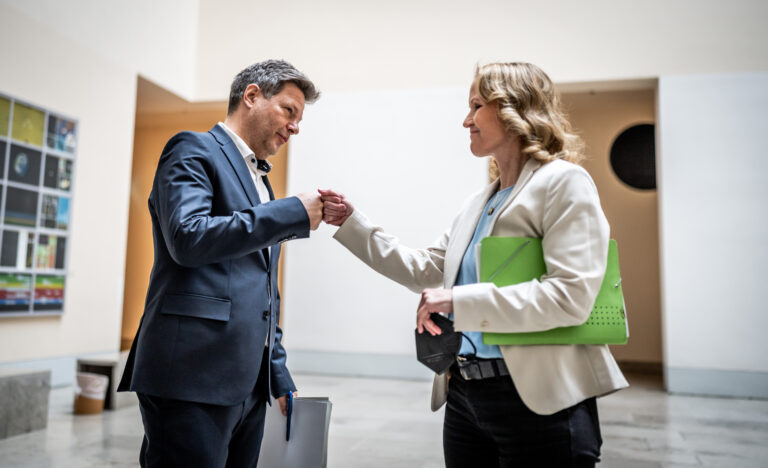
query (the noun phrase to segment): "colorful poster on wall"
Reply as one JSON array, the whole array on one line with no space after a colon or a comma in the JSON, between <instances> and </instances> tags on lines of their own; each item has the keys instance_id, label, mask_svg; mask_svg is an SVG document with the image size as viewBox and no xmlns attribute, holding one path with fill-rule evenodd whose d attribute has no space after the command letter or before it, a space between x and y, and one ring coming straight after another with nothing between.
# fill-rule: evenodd
<instances>
[{"instance_id":1,"label":"colorful poster on wall","mask_svg":"<svg viewBox=\"0 0 768 468\"><path fill-rule=\"evenodd\" d=\"M35 268L42 269L53 269L55 264L57 237L41 234L38 241L35 264Z\"/></svg>"},{"instance_id":2,"label":"colorful poster on wall","mask_svg":"<svg viewBox=\"0 0 768 468\"><path fill-rule=\"evenodd\" d=\"M4 230L0 253L0 266L15 268L21 270L30 269L32 265L32 257L35 237L34 232L10 230Z\"/></svg>"},{"instance_id":3,"label":"colorful poster on wall","mask_svg":"<svg viewBox=\"0 0 768 468\"><path fill-rule=\"evenodd\" d=\"M5 141L0 141L0 178L5 178L5 167L6 149L7 145Z\"/></svg>"},{"instance_id":4,"label":"colorful poster on wall","mask_svg":"<svg viewBox=\"0 0 768 468\"><path fill-rule=\"evenodd\" d=\"M59 270L63 270L65 266L66 252L67 239L64 237L57 237L57 243L55 257L54 268Z\"/></svg>"},{"instance_id":5,"label":"colorful poster on wall","mask_svg":"<svg viewBox=\"0 0 768 468\"><path fill-rule=\"evenodd\" d=\"M6 201L4 223L19 226L32 227L36 227L37 212L38 192L21 189L14 187L7 187Z\"/></svg>"},{"instance_id":6,"label":"colorful poster on wall","mask_svg":"<svg viewBox=\"0 0 768 468\"><path fill-rule=\"evenodd\" d=\"M67 230L69 226L70 212L69 203L71 199L64 197L58 197L58 207L56 215L56 229Z\"/></svg>"},{"instance_id":7,"label":"colorful poster on wall","mask_svg":"<svg viewBox=\"0 0 768 468\"><path fill-rule=\"evenodd\" d=\"M45 228L67 230L69 223L69 198L44 194L41 209L41 226Z\"/></svg>"},{"instance_id":8,"label":"colorful poster on wall","mask_svg":"<svg viewBox=\"0 0 768 468\"><path fill-rule=\"evenodd\" d=\"M66 238L63 237L40 234L37 246L35 267L39 269L63 269L66 244Z\"/></svg>"},{"instance_id":9,"label":"colorful poster on wall","mask_svg":"<svg viewBox=\"0 0 768 468\"><path fill-rule=\"evenodd\" d=\"M43 146L43 134L45 119L45 114L43 111L15 102L13 106L12 138L22 142L37 146Z\"/></svg>"},{"instance_id":10,"label":"colorful poster on wall","mask_svg":"<svg viewBox=\"0 0 768 468\"><path fill-rule=\"evenodd\" d=\"M18 251L19 231L14 231L4 230L2 237L2 244L0 244L0 266L7 267L16 267L18 255Z\"/></svg>"},{"instance_id":11,"label":"colorful poster on wall","mask_svg":"<svg viewBox=\"0 0 768 468\"><path fill-rule=\"evenodd\" d=\"M47 146L53 149L69 153L74 153L76 145L75 123L71 121L55 116L49 116L48 125Z\"/></svg>"},{"instance_id":12,"label":"colorful poster on wall","mask_svg":"<svg viewBox=\"0 0 768 468\"><path fill-rule=\"evenodd\" d=\"M72 161L68 159L47 155L46 158L43 185L50 188L67 191L70 190L72 178Z\"/></svg>"},{"instance_id":13,"label":"colorful poster on wall","mask_svg":"<svg viewBox=\"0 0 768 468\"><path fill-rule=\"evenodd\" d=\"M62 313L63 308L65 276L71 212L74 159L78 144L78 123L74 120L46 110L32 103L23 103L10 96L0 95L0 317L29 316L42 313Z\"/></svg>"},{"instance_id":14,"label":"colorful poster on wall","mask_svg":"<svg viewBox=\"0 0 768 468\"><path fill-rule=\"evenodd\" d=\"M32 285L32 276L23 274L14 274L0 273L0 313L7 312L16 312L27 311L30 305Z\"/></svg>"},{"instance_id":15,"label":"colorful poster on wall","mask_svg":"<svg viewBox=\"0 0 768 468\"><path fill-rule=\"evenodd\" d=\"M35 282L34 295L34 301L33 310L38 311L61 310L63 306L65 277L61 276L37 275Z\"/></svg>"},{"instance_id":16,"label":"colorful poster on wall","mask_svg":"<svg viewBox=\"0 0 768 468\"><path fill-rule=\"evenodd\" d=\"M0 136L6 137L8 134L9 119L10 113L10 108L11 104L9 99L0 97Z\"/></svg>"},{"instance_id":17,"label":"colorful poster on wall","mask_svg":"<svg viewBox=\"0 0 768 468\"><path fill-rule=\"evenodd\" d=\"M41 152L17 145L12 145L9 158L8 179L12 181L37 186L39 185L40 177L40 169L42 156Z\"/></svg>"}]
</instances>

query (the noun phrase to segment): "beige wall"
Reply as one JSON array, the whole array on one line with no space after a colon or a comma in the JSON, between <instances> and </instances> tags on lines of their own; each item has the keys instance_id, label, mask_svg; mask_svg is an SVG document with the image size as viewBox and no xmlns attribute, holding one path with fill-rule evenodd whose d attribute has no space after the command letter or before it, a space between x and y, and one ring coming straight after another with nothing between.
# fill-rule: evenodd
<instances>
[{"instance_id":1,"label":"beige wall","mask_svg":"<svg viewBox=\"0 0 768 468\"><path fill-rule=\"evenodd\" d=\"M630 337L628 345L611 347L617 360L650 363L662 363L659 262L658 215L657 190L639 190L627 186L616 177L610 166L610 147L616 137L625 129L635 124L655 122L655 90L641 90L637 91L598 92L563 95L563 103L574 126L586 141L588 160L583 164L593 177L598 188L603 208L611 227L611 237L617 240L624 292L630 327Z\"/></svg>"},{"instance_id":2,"label":"beige wall","mask_svg":"<svg viewBox=\"0 0 768 468\"><path fill-rule=\"evenodd\" d=\"M128 203L136 82L133 73L106 60L97 54L0 4L0 88L2 92L78 119L78 144L75 162L67 274L65 290L65 313L60 316L30 318L0 319L0 363L40 359L116 350L119 344Z\"/></svg>"}]
</instances>

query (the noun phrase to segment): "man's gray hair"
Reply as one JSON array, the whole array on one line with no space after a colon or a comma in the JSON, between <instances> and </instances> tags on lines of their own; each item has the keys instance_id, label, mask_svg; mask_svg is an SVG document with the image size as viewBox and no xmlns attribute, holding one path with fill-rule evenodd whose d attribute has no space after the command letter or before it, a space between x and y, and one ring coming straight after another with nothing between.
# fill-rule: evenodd
<instances>
[{"instance_id":1,"label":"man's gray hair","mask_svg":"<svg viewBox=\"0 0 768 468\"><path fill-rule=\"evenodd\" d=\"M264 97L268 99L281 91L286 83L293 83L301 90L307 103L314 103L320 96L320 92L311 81L301 72L284 60L267 60L249 66L237 74L232 82L227 113L231 114L237 109L246 89L249 84L254 84L258 85Z\"/></svg>"}]
</instances>

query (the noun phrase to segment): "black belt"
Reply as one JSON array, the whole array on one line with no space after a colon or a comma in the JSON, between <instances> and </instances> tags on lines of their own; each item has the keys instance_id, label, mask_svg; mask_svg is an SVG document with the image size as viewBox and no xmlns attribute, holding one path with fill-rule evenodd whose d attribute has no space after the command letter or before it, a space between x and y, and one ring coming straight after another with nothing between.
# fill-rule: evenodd
<instances>
[{"instance_id":1,"label":"black belt","mask_svg":"<svg viewBox=\"0 0 768 468\"><path fill-rule=\"evenodd\" d=\"M509 376L509 372L506 365L502 359L486 359L462 356L457 356L456 363L452 366L464 380L476 380L497 377Z\"/></svg>"}]
</instances>

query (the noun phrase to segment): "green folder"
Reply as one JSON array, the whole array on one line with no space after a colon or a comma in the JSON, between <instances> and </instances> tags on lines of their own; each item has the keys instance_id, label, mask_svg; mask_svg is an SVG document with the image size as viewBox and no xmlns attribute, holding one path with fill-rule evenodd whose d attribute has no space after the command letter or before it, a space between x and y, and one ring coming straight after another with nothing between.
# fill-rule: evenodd
<instances>
[{"instance_id":1,"label":"green folder","mask_svg":"<svg viewBox=\"0 0 768 468\"><path fill-rule=\"evenodd\" d=\"M569 344L627 344L628 332L618 260L617 246L615 240L611 239L609 244L607 269L592 311L587 321L583 325L556 328L544 331L512 333L483 333L483 343L493 345L546 345ZM481 240L480 255L480 282L492 282L499 287L512 285L532 280L539 280L546 272L541 239L517 237L486 237Z\"/></svg>"}]
</instances>

